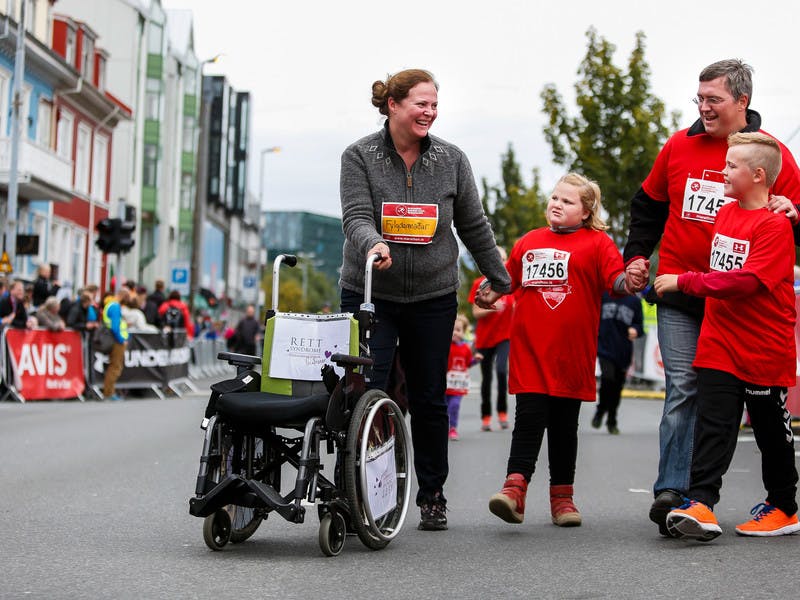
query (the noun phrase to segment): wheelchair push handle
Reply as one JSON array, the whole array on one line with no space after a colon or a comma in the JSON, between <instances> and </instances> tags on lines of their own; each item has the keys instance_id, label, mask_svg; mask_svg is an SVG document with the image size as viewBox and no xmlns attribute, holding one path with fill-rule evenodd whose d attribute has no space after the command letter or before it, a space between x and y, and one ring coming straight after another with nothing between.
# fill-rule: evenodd
<instances>
[{"instance_id":1,"label":"wheelchair push handle","mask_svg":"<svg viewBox=\"0 0 800 600\"><path fill-rule=\"evenodd\" d=\"M365 272L364 295L364 303L359 307L363 310L374 313L375 309L374 305L371 301L372 285L372 268L374 264L382 261L383 257L378 253L374 253L367 257Z\"/></svg>"},{"instance_id":2,"label":"wheelchair push handle","mask_svg":"<svg viewBox=\"0 0 800 600\"><path fill-rule=\"evenodd\" d=\"M279 274L280 266L282 262L291 268L297 265L297 258L295 255L287 254L279 254L275 259L273 265L272 294L272 301L271 310L273 314L278 311L279 291Z\"/></svg>"}]
</instances>

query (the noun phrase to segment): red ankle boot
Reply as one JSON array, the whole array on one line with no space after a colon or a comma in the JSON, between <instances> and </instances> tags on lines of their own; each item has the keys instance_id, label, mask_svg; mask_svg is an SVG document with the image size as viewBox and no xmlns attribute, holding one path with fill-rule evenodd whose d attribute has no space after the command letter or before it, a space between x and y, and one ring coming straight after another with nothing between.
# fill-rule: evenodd
<instances>
[{"instance_id":1,"label":"red ankle boot","mask_svg":"<svg viewBox=\"0 0 800 600\"><path fill-rule=\"evenodd\" d=\"M557 485L555 486L550 486L550 497L552 521L556 525L562 527L580 526L582 521L581 515L573 501L573 485Z\"/></svg>"},{"instance_id":2,"label":"red ankle boot","mask_svg":"<svg viewBox=\"0 0 800 600\"><path fill-rule=\"evenodd\" d=\"M508 475L501 491L490 498L489 504L489 508L491 512L506 522L518 524L523 522L525 506L525 501L528 484L523 475L518 473L512 473Z\"/></svg>"}]
</instances>

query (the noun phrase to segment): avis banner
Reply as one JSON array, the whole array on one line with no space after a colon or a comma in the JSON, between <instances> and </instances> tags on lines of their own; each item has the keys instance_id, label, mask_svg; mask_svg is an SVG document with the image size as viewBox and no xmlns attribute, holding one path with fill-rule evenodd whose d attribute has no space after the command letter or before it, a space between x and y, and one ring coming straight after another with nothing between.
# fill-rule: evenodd
<instances>
[{"instance_id":1,"label":"avis banner","mask_svg":"<svg viewBox=\"0 0 800 600\"><path fill-rule=\"evenodd\" d=\"M64 399L78 397L84 390L83 350L80 335L77 331L62 331L56 332L37 329L30 330L18 329L7 329L6 334L8 356L15 387L26 400Z\"/></svg>"}]
</instances>

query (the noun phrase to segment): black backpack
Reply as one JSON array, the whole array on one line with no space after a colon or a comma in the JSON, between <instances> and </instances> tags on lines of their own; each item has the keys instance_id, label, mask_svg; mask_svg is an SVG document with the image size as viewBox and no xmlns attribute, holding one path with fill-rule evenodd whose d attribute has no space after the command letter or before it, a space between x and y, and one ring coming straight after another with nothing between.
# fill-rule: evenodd
<instances>
[{"instance_id":1,"label":"black backpack","mask_svg":"<svg viewBox=\"0 0 800 600\"><path fill-rule=\"evenodd\" d=\"M170 306L165 312L164 317L164 325L174 330L174 329L184 328L184 322L182 311L178 308L174 306Z\"/></svg>"}]
</instances>

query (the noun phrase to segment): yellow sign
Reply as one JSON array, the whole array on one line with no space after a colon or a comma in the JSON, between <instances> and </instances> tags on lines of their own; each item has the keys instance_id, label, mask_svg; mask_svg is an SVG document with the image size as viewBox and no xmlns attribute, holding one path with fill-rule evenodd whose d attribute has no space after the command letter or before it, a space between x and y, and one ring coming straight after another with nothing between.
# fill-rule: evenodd
<instances>
[{"instance_id":1,"label":"yellow sign","mask_svg":"<svg viewBox=\"0 0 800 600\"><path fill-rule=\"evenodd\" d=\"M9 274L13 272L13 268L9 257L6 251L3 251L2 256L0 259L0 273L4 273Z\"/></svg>"}]
</instances>

